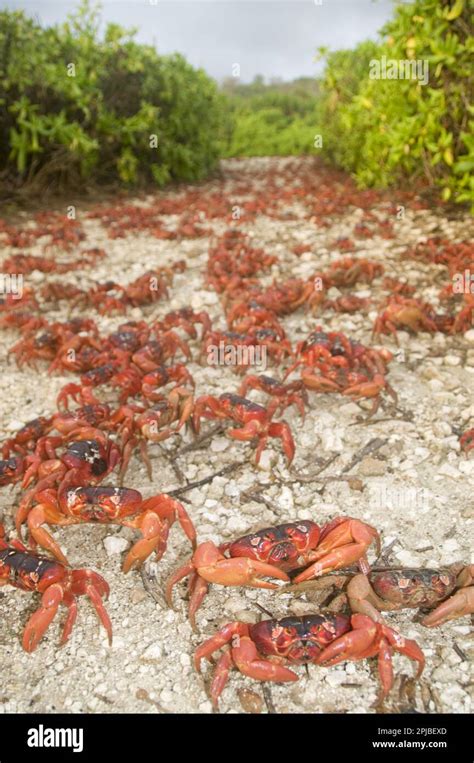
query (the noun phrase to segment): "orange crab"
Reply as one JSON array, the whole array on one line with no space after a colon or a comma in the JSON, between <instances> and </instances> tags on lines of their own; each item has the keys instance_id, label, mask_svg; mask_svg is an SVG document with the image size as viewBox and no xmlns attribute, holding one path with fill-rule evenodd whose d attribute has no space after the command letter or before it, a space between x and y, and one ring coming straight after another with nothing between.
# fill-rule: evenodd
<instances>
[{"instance_id":1,"label":"orange crab","mask_svg":"<svg viewBox=\"0 0 474 763\"><path fill-rule=\"evenodd\" d=\"M305 665L310 663L322 666L331 666L346 660L359 660L377 656L379 675L382 687L381 700L389 693L393 685L392 651L396 651L419 663L416 678L420 677L425 665L424 655L416 642L405 638L392 628L373 621L370 617L358 614L349 617L341 615L312 613L305 615L266 620L250 625L236 621L227 624L197 648L194 660L196 671L201 672L201 659L211 659L214 652L224 648L214 670L210 690L212 704L217 708L219 698L228 680L230 670L234 667L244 675L260 681L293 682L298 681L298 675L286 665Z\"/></svg>"},{"instance_id":2,"label":"orange crab","mask_svg":"<svg viewBox=\"0 0 474 763\"><path fill-rule=\"evenodd\" d=\"M258 440L255 459L257 465L269 437L276 437L281 438L284 451L289 463L293 460L295 449L294 441L290 428L286 422L272 422L271 417L274 412L273 406L266 408L238 395L225 393L217 397L207 395L197 398L195 402L193 420L195 431L200 432L200 417L225 420L229 419L239 424L240 428L229 429L227 434L234 439L245 441L251 441Z\"/></svg>"},{"instance_id":3,"label":"orange crab","mask_svg":"<svg viewBox=\"0 0 474 763\"><path fill-rule=\"evenodd\" d=\"M368 615L377 621L382 621L379 611L395 611L406 608L414 608L433 609L421 622L428 627L433 627L474 612L474 565L453 564L449 567L441 569L425 569L391 568L374 570L368 575L356 575L350 581L347 587L347 597L352 611Z\"/></svg>"},{"instance_id":4,"label":"orange crab","mask_svg":"<svg viewBox=\"0 0 474 763\"><path fill-rule=\"evenodd\" d=\"M421 330L425 330L432 333L437 331L438 327L435 321L435 315L431 306L416 299L407 298L399 295L394 295L389 300L384 310L378 316L374 324L372 336L377 337L383 334L393 334L398 345L397 329L409 330L415 333Z\"/></svg>"},{"instance_id":5,"label":"orange crab","mask_svg":"<svg viewBox=\"0 0 474 763\"><path fill-rule=\"evenodd\" d=\"M172 593L174 585L184 578L189 577L190 598L189 617L194 626L196 613L208 591L209 583L231 586L245 586L272 589L276 589L279 585L261 579L269 576L284 581L289 581L288 573L305 567L294 579L294 583L300 583L356 562L365 573L369 570L366 553L373 541L379 550L380 542L378 531L369 525L351 517L337 517L321 528L314 522L307 520L270 527L218 546L210 541L200 544L191 559L174 573L167 581L166 596L168 604L172 607Z\"/></svg>"},{"instance_id":6,"label":"orange crab","mask_svg":"<svg viewBox=\"0 0 474 763\"><path fill-rule=\"evenodd\" d=\"M32 652L36 647L55 616L61 602L68 608L68 615L63 628L61 645L67 641L74 625L77 614L76 597L86 594L92 603L101 622L107 632L110 644L112 641L112 629L110 620L102 600L109 596L109 585L98 573L85 569L72 570L57 562L28 550L23 544L14 539L9 545L3 540L4 530L0 524L0 586L10 585L25 591L42 593L41 607L29 618L23 637L23 648L28 652Z\"/></svg>"},{"instance_id":7,"label":"orange crab","mask_svg":"<svg viewBox=\"0 0 474 763\"><path fill-rule=\"evenodd\" d=\"M28 514L28 528L34 541L49 551L63 564L67 564L67 560L57 543L42 525L48 524L62 526L85 523L115 524L140 530L142 536L132 547L128 553L123 565L123 572L127 572L135 565L139 566L154 550L158 561L166 550L168 536L170 528L177 518L194 549L196 545L196 535L193 523L182 504L168 494L159 494L144 500L140 492L129 488L104 486L100 487L90 487L68 485L57 490L49 489L41 491L36 497L37 503Z\"/></svg>"}]
</instances>

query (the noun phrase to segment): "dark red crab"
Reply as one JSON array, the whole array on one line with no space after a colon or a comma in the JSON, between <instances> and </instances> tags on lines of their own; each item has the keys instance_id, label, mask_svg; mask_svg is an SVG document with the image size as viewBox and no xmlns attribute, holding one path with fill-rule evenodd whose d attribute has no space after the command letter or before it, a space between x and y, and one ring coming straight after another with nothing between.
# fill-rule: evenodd
<instances>
[{"instance_id":1,"label":"dark red crab","mask_svg":"<svg viewBox=\"0 0 474 763\"><path fill-rule=\"evenodd\" d=\"M284 451L289 463L293 460L295 449L294 441L290 428L286 422L272 422L273 409L266 408L238 395L230 393L225 393L217 397L207 395L197 398L194 405L193 422L195 431L199 433L201 417L212 419L230 420L241 426L227 430L227 434L232 438L243 441L249 441L258 440L255 459L257 465L269 437L281 438Z\"/></svg>"},{"instance_id":2,"label":"dark red crab","mask_svg":"<svg viewBox=\"0 0 474 763\"><path fill-rule=\"evenodd\" d=\"M297 408L302 418L304 418L305 412L305 406L308 402L308 396L302 381L296 381L285 384L274 378L266 375L248 375L244 379L239 388L239 394L245 397L246 394L249 389L258 389L273 397L275 401L275 412L279 411L281 413L288 407L294 404Z\"/></svg>"},{"instance_id":3,"label":"dark red crab","mask_svg":"<svg viewBox=\"0 0 474 763\"><path fill-rule=\"evenodd\" d=\"M45 524L63 526L86 523L115 524L139 530L142 536L132 547L128 553L123 565L123 571L127 572L135 565L139 566L154 550L158 561L166 550L169 531L176 518L195 549L196 537L194 526L183 505L172 497L165 494L159 494L144 500L140 492L129 488L105 486L98 487L69 485L58 489L46 489L36 495L37 503L28 514L28 528L34 541L49 551L63 564L67 564L67 560L56 542L44 527Z\"/></svg>"},{"instance_id":4,"label":"dark red crab","mask_svg":"<svg viewBox=\"0 0 474 763\"><path fill-rule=\"evenodd\" d=\"M472 428L463 433L460 438L460 445L462 450L467 453L474 449L474 428Z\"/></svg>"},{"instance_id":5,"label":"dark red crab","mask_svg":"<svg viewBox=\"0 0 474 763\"><path fill-rule=\"evenodd\" d=\"M378 621L383 621L378 611L395 611L407 608L419 608L433 610L420 621L427 627L433 627L474 612L474 565L453 564L449 567L440 569L427 569L391 568L373 571L367 576L358 574L352 578L347 587L347 597L352 610L368 615Z\"/></svg>"},{"instance_id":6,"label":"dark red crab","mask_svg":"<svg viewBox=\"0 0 474 763\"><path fill-rule=\"evenodd\" d=\"M65 643L69 637L77 616L77 608L76 597L86 594L91 601L102 624L107 632L110 644L112 640L112 629L110 620L102 600L109 596L109 585L98 573L85 569L72 570L57 562L28 550L23 544L15 540L8 544L3 540L4 531L0 524L0 586L10 585L25 591L42 593L41 606L28 620L23 637L23 648L28 652L32 652L36 647L54 618L61 602L68 608L68 614L63 628L61 644Z\"/></svg>"},{"instance_id":7,"label":"dark red crab","mask_svg":"<svg viewBox=\"0 0 474 763\"><path fill-rule=\"evenodd\" d=\"M16 527L18 531L27 516L31 504L37 493L56 484L63 486L73 483L80 484L96 484L105 478L121 460L121 452L118 446L102 432L94 428L84 428L70 435L43 438L38 443L34 454L25 457L26 469L21 486L27 487L35 480L35 485L25 493L20 502L15 519ZM64 452L58 457L55 450L60 447L65 447Z\"/></svg>"},{"instance_id":8,"label":"dark red crab","mask_svg":"<svg viewBox=\"0 0 474 763\"><path fill-rule=\"evenodd\" d=\"M18 482L23 476L25 468L25 460L20 456L0 460L0 487L1 487Z\"/></svg>"},{"instance_id":9,"label":"dark red crab","mask_svg":"<svg viewBox=\"0 0 474 763\"><path fill-rule=\"evenodd\" d=\"M268 577L289 581L288 572L306 568L294 577L294 583L310 580L325 573L357 562L361 570L367 572L369 568L366 553L373 541L380 552L380 541L378 532L371 526L350 517L338 517L321 527L309 520L265 528L257 532L217 546L211 541L200 544L191 559L174 573L167 581L166 596L168 604L172 607L172 593L174 585L185 577L189 577L190 598L189 615L193 626L196 613L208 591L209 582L227 586L245 586L270 589L276 589L279 585L262 579Z\"/></svg>"},{"instance_id":10,"label":"dark red crab","mask_svg":"<svg viewBox=\"0 0 474 763\"><path fill-rule=\"evenodd\" d=\"M253 625L236 621L229 623L199 646L195 653L195 668L200 673L202 659L211 659L214 652L224 648L214 670L210 690L213 705L217 707L219 698L228 680L230 670L234 667L246 676L262 681L293 682L298 680L298 675L286 665L302 665L311 663L323 666L334 665L346 660L358 660L377 656L380 681L382 686L381 700L389 693L393 684L392 650L405 655L418 663L416 678L420 677L425 665L424 655L416 642L405 638L396 631L363 615L346 616L330 614L309 614L298 617L265 620Z\"/></svg>"}]
</instances>

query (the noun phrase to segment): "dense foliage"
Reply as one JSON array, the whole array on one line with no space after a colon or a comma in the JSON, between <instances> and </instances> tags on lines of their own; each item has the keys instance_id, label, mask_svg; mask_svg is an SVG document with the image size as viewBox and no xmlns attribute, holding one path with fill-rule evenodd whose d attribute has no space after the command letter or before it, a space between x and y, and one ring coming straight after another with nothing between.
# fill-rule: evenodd
<instances>
[{"instance_id":1,"label":"dense foliage","mask_svg":"<svg viewBox=\"0 0 474 763\"><path fill-rule=\"evenodd\" d=\"M466 0L416 0L410 4L397 5L394 18L382 29L383 39L380 44L364 43L349 51L341 51L327 55L327 65L323 85L323 110L321 131L324 137L324 153L339 165L355 174L361 185L387 186L394 183L421 180L440 188L444 199L474 204L474 108L472 99L474 47L472 5ZM371 61L385 57L388 62L392 60L411 62L410 66L428 66L426 77L406 79L370 78Z\"/></svg>"},{"instance_id":2,"label":"dense foliage","mask_svg":"<svg viewBox=\"0 0 474 763\"><path fill-rule=\"evenodd\" d=\"M228 94L233 129L223 150L225 156L251 156L296 155L315 153L314 143L317 130L318 86L314 80L302 78L291 83L272 83L264 85L262 78L258 77L249 85L238 85L229 80L224 84L224 91Z\"/></svg>"},{"instance_id":3,"label":"dense foliage","mask_svg":"<svg viewBox=\"0 0 474 763\"><path fill-rule=\"evenodd\" d=\"M134 34L110 23L101 35L100 15L84 1L76 15L64 24L44 29L22 12L0 12L0 170L5 178L15 177L20 184L33 178L45 184L83 180L135 182L154 180L159 186L170 180L199 180L215 166L219 155L219 134L223 111L223 99L213 81L201 70L194 69L179 55L159 56L153 47L136 44Z\"/></svg>"}]
</instances>

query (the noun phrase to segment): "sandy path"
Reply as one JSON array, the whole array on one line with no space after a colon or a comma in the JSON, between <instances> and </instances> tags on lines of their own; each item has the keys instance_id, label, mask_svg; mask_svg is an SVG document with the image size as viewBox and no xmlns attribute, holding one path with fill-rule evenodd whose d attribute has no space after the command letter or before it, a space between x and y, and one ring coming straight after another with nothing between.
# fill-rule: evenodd
<instances>
[{"instance_id":1,"label":"sandy path","mask_svg":"<svg viewBox=\"0 0 474 763\"><path fill-rule=\"evenodd\" d=\"M385 547L394 541L389 562L407 566L440 566L456 561L472 562L474 458L461 455L455 429L474 425L474 335L456 336L399 333L401 349L391 367L390 380L399 395L403 418L390 418L392 411L381 412L369 425L358 422L359 407L337 396L312 396L304 423L292 408L284 415L294 431L297 449L294 467L298 473L311 473L323 458L338 456L323 475L338 475L371 438L387 439L377 452L361 461L349 472L363 482L363 490L352 489L346 481L299 483L286 466L278 445L267 450L258 469L254 466L250 448L219 436L203 449L187 452L178 462L187 480L196 480L237 460L247 460L244 469L188 493L189 509L202 540L229 539L262 526L309 518L322 522L343 512L378 526ZM239 589L213 588L198 616L200 635L193 634L186 617L185 603L176 593L176 611L170 611L160 599L163 580L189 552L187 542L178 528L173 528L167 553L161 564L147 566L157 601L144 589L140 573L122 574L119 566L133 533L117 527L79 526L53 532L73 564L99 570L110 583L112 593L108 605L114 628L114 643L110 649L89 604L81 599L77 623L69 643L58 650L59 624L55 622L34 655L24 654L18 637L37 599L5 588L0 595L0 712L211 712L202 678L195 673L191 661L194 647L220 624L235 618L251 622L261 619L256 602L280 616L307 611L312 607L305 599ZM175 278L170 299L144 311L147 318L187 305L208 310L221 329L225 325L217 294L203 286L202 272L208 256L210 237L163 242L145 233L110 240L100 222L86 219L79 209L89 245L106 248L108 261L71 275L66 279L80 286L109 278L126 283L147 269L185 258L189 269ZM386 707L396 709L412 705L421 711L470 712L472 687L471 662L459 655L472 656L469 617L430 631L413 621L413 612L387 615L388 621L422 646L428 660L424 678L412 699L398 701L398 685ZM261 214L241 228L251 234L254 243L279 257L269 277L308 276L342 254L328 244L352 233L363 212L351 206L320 228L309 219L275 219ZM271 688L273 702L277 712L371 712L376 698L377 682L373 660L327 668L299 668L300 682ZM449 221L434 212L407 208L403 219L394 221L395 239L356 239L357 254L384 263L388 275L406 276L424 298L436 301L443 269L399 260L402 250L429 235L441 235L455 241L472 237L472 223L466 215ZM0 421L3 438L29 419L53 411L57 392L71 376L48 376L46 368L18 370L6 352L18 336L11 330L1 332ZM177 442L151 448L155 473L151 483L140 461L133 460L126 482L148 496L180 485L170 460ZM224 176L203 186L203 191L231 194L233 186L253 183L258 198L258 171L284 167L285 160L249 160L224 164ZM199 393L234 391L239 379L228 369L190 364ZM221 712L242 712L241 698L261 704L262 686L234 673L221 701ZM320 322L369 344L374 308L366 315L326 314ZM304 338L316 321L300 310L283 321L293 342ZM0 493L0 515L10 531L19 488L3 488ZM101 318L93 313L102 331L109 331L123 321L123 317ZM396 673L412 674L407 659L394 657ZM312 250L298 258L290 250L297 243L308 243ZM203 223L221 235L227 224L217 218ZM105 538L119 539L120 553L106 551ZM34 271L27 283L40 284L49 277ZM68 305L63 301L53 316L64 320ZM259 488L265 504L244 497ZM370 289L371 297L381 296L379 278ZM141 318L141 310L136 308L126 318ZM393 340L385 338L385 345L395 351ZM259 393L250 393L254 400L266 399ZM355 293L368 296L362 285ZM37 244L30 253L42 253Z\"/></svg>"}]
</instances>

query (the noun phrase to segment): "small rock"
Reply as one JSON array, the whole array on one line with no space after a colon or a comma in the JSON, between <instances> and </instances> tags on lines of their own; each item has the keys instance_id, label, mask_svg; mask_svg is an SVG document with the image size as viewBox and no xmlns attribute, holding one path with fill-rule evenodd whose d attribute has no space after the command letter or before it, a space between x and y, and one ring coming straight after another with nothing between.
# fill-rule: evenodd
<instances>
[{"instance_id":1,"label":"small rock","mask_svg":"<svg viewBox=\"0 0 474 763\"><path fill-rule=\"evenodd\" d=\"M118 555L128 548L130 544L125 538L114 535L112 536L108 536L104 539L103 544L108 556Z\"/></svg>"},{"instance_id":2,"label":"small rock","mask_svg":"<svg viewBox=\"0 0 474 763\"><path fill-rule=\"evenodd\" d=\"M416 556L409 551L405 549L401 549L396 551L395 550L395 555L400 562L404 565L409 566L407 567L413 566L417 566L417 560Z\"/></svg>"},{"instance_id":3,"label":"small rock","mask_svg":"<svg viewBox=\"0 0 474 763\"><path fill-rule=\"evenodd\" d=\"M458 479L460 475L459 471L453 466L447 463L443 463L438 469L438 475L446 476L451 478Z\"/></svg>"},{"instance_id":4,"label":"small rock","mask_svg":"<svg viewBox=\"0 0 474 763\"><path fill-rule=\"evenodd\" d=\"M278 501L282 508L287 509L293 509L294 505L293 495L291 491L287 486L283 486L280 493L278 497Z\"/></svg>"},{"instance_id":5,"label":"small rock","mask_svg":"<svg viewBox=\"0 0 474 763\"><path fill-rule=\"evenodd\" d=\"M240 493L240 489L239 487L234 480L231 480L225 487L224 491L227 496L234 497L239 495Z\"/></svg>"},{"instance_id":6,"label":"small rock","mask_svg":"<svg viewBox=\"0 0 474 763\"><path fill-rule=\"evenodd\" d=\"M359 468L359 472L364 476L383 476L385 473L387 468L386 463L372 457L368 456L363 459L360 463Z\"/></svg>"},{"instance_id":7,"label":"small rock","mask_svg":"<svg viewBox=\"0 0 474 763\"><path fill-rule=\"evenodd\" d=\"M229 440L225 437L216 437L211 441L211 445L210 447L213 452L222 452L229 447Z\"/></svg>"},{"instance_id":8,"label":"small rock","mask_svg":"<svg viewBox=\"0 0 474 763\"><path fill-rule=\"evenodd\" d=\"M255 692L249 689L239 689L237 692L239 699L241 705L244 711L253 714L257 714L261 713L263 706L263 701L261 697Z\"/></svg>"},{"instance_id":9,"label":"small rock","mask_svg":"<svg viewBox=\"0 0 474 763\"><path fill-rule=\"evenodd\" d=\"M265 450L262 454L258 466L258 468L264 471L270 471L275 464L277 460L277 456L275 452L269 450Z\"/></svg>"},{"instance_id":10,"label":"small rock","mask_svg":"<svg viewBox=\"0 0 474 763\"><path fill-rule=\"evenodd\" d=\"M141 602L142 601L147 598L147 594L145 590L137 587L132 589L130 596L130 600L132 604L136 604Z\"/></svg>"},{"instance_id":11,"label":"small rock","mask_svg":"<svg viewBox=\"0 0 474 763\"><path fill-rule=\"evenodd\" d=\"M461 460L458 466L460 472L467 475L474 475L474 460Z\"/></svg>"},{"instance_id":12,"label":"small rock","mask_svg":"<svg viewBox=\"0 0 474 763\"><path fill-rule=\"evenodd\" d=\"M227 522L227 529L232 533L243 533L248 529L248 525L247 520L240 517L230 517Z\"/></svg>"},{"instance_id":13,"label":"small rock","mask_svg":"<svg viewBox=\"0 0 474 763\"><path fill-rule=\"evenodd\" d=\"M449 666L443 664L432 672L432 679L436 681L447 682L452 682L452 668L448 667Z\"/></svg>"},{"instance_id":14,"label":"small rock","mask_svg":"<svg viewBox=\"0 0 474 763\"><path fill-rule=\"evenodd\" d=\"M311 606L308 602L300 601L294 601L289 608L292 613L296 616L301 616L309 613Z\"/></svg>"},{"instance_id":15,"label":"small rock","mask_svg":"<svg viewBox=\"0 0 474 763\"><path fill-rule=\"evenodd\" d=\"M235 613L240 610L245 609L247 602L243 597L237 596L232 596L227 598L223 605L223 609L227 612L231 613Z\"/></svg>"},{"instance_id":16,"label":"small rock","mask_svg":"<svg viewBox=\"0 0 474 763\"><path fill-rule=\"evenodd\" d=\"M454 355L446 355L444 359L445 365L452 366L452 367L460 365L461 361L461 357Z\"/></svg>"},{"instance_id":17,"label":"small rock","mask_svg":"<svg viewBox=\"0 0 474 763\"><path fill-rule=\"evenodd\" d=\"M24 425L25 427L25 422L18 420L12 420L6 427L7 431L11 431L12 432L17 431L23 427Z\"/></svg>"},{"instance_id":18,"label":"small rock","mask_svg":"<svg viewBox=\"0 0 474 763\"><path fill-rule=\"evenodd\" d=\"M438 421L433 424L432 429L434 434L439 437L449 436L452 432L451 426L446 422L442 421Z\"/></svg>"},{"instance_id":19,"label":"small rock","mask_svg":"<svg viewBox=\"0 0 474 763\"><path fill-rule=\"evenodd\" d=\"M363 481L358 478L354 477L350 477L348 481L349 488L354 491L362 492L364 489L364 485Z\"/></svg>"},{"instance_id":20,"label":"small rock","mask_svg":"<svg viewBox=\"0 0 474 763\"><path fill-rule=\"evenodd\" d=\"M464 333L464 339L466 339L469 343L474 345L474 329L470 329Z\"/></svg>"},{"instance_id":21,"label":"small rock","mask_svg":"<svg viewBox=\"0 0 474 763\"><path fill-rule=\"evenodd\" d=\"M152 660L160 660L162 657L162 647L156 642L149 645L141 655L143 659Z\"/></svg>"}]
</instances>

